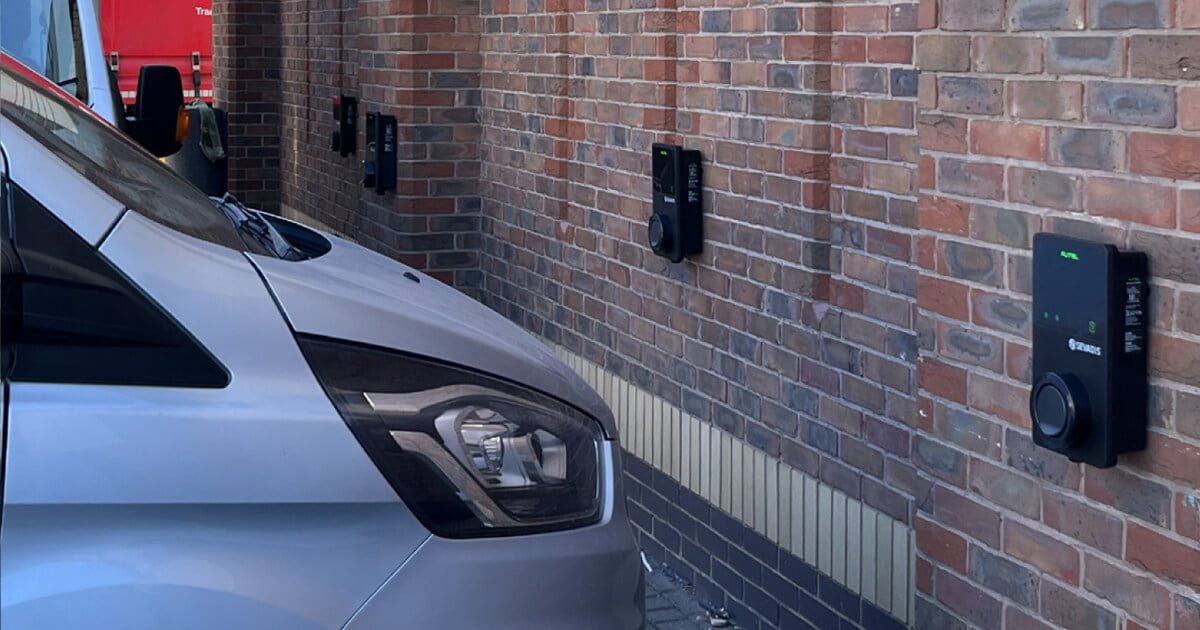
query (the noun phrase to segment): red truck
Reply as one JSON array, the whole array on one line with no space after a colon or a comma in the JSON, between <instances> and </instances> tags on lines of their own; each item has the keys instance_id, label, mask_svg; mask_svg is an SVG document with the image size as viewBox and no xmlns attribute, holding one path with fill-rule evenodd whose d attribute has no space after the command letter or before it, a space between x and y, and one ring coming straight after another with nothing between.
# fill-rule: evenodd
<instances>
[{"instance_id":1,"label":"red truck","mask_svg":"<svg viewBox=\"0 0 1200 630\"><path fill-rule=\"evenodd\" d=\"M110 68L115 69L121 97L126 106L135 100L140 68L145 65L169 65L177 68L184 80L185 95L188 99L199 97L211 105L213 96L212 75L212 0L100 0L100 18L103 43Z\"/></svg>"}]
</instances>

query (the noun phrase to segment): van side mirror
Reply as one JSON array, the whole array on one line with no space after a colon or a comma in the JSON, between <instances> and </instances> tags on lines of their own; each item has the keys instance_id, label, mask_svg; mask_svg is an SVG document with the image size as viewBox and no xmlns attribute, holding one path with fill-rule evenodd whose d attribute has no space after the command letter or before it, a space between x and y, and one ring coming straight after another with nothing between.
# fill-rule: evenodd
<instances>
[{"instance_id":1,"label":"van side mirror","mask_svg":"<svg viewBox=\"0 0 1200 630\"><path fill-rule=\"evenodd\" d=\"M176 67L164 65L147 65L140 68L134 118L130 121L130 135L140 144L157 157L165 157L178 151L183 144L177 132L181 115L186 115L183 111L183 91L181 75Z\"/></svg>"}]
</instances>

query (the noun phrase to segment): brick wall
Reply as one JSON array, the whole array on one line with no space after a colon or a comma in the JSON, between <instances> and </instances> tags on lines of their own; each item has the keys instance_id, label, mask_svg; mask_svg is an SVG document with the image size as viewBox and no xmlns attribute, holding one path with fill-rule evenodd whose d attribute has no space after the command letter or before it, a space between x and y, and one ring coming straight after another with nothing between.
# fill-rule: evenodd
<instances>
[{"instance_id":1,"label":"brick wall","mask_svg":"<svg viewBox=\"0 0 1200 630\"><path fill-rule=\"evenodd\" d=\"M214 2L213 7L214 55L214 87L216 106L228 112L228 185L231 192L250 205L272 211L280 209L280 136L282 124L280 92L281 84L280 62L281 56L280 5L276 2L239 0L235 2Z\"/></svg>"},{"instance_id":2,"label":"brick wall","mask_svg":"<svg viewBox=\"0 0 1200 630\"><path fill-rule=\"evenodd\" d=\"M357 96L359 91L358 63L359 53L355 42L360 26L357 0L315 3L311 0L284 0L281 11L283 17L282 86L283 117L286 122L282 130L282 204L290 216L300 213L341 233L362 237L360 226L363 222L357 207L362 193L360 163L363 154L344 158L329 150L335 123L332 112L333 99L342 94Z\"/></svg>"},{"instance_id":3,"label":"brick wall","mask_svg":"<svg viewBox=\"0 0 1200 630\"><path fill-rule=\"evenodd\" d=\"M748 2L611 0L526 2L484 0L483 10L483 199L487 303L535 332L784 463L870 508L908 525L922 481L907 461L913 413L917 340L913 327L918 271L915 261L916 75L911 63L918 8L911 2L800 3L765 6ZM669 517L664 508L678 493L631 477L632 502L654 517L638 524L643 543L748 627L771 627L798 615L822 628L840 602L843 623L863 623L857 596L831 580L821 595L781 567L810 566L776 544L756 547L739 522L716 508L698 524ZM704 152L706 249L696 259L670 266L645 246L651 143L675 141ZM806 591L803 607L793 596L774 602L762 590Z\"/></svg>"},{"instance_id":4,"label":"brick wall","mask_svg":"<svg viewBox=\"0 0 1200 630\"><path fill-rule=\"evenodd\" d=\"M932 507L918 514L918 624L932 627L1031 628L1199 628L1195 589L1200 588L1200 503L1200 432L1196 421L1200 407L1200 263L1200 120L1196 120L1200 66L1200 5L1192 0L943 0L922 2L918 59L921 75L919 131L921 149L918 322L921 343L919 429L913 461L936 482ZM1150 253L1153 280L1151 447L1107 471L1085 468L1030 445L1029 429L1031 237L1042 230L1104 240Z\"/></svg>"},{"instance_id":5,"label":"brick wall","mask_svg":"<svg viewBox=\"0 0 1200 630\"><path fill-rule=\"evenodd\" d=\"M482 283L479 258L481 243L478 188L479 20L478 0L287 0L277 3L219 0L214 3L218 99L231 107L231 190L247 202L342 233L478 297ZM362 187L362 161L366 154L365 115L369 110L397 116L400 141L396 190L382 195ZM334 128L332 100L342 94L359 98L358 154L343 158L329 148Z\"/></svg>"}]
</instances>

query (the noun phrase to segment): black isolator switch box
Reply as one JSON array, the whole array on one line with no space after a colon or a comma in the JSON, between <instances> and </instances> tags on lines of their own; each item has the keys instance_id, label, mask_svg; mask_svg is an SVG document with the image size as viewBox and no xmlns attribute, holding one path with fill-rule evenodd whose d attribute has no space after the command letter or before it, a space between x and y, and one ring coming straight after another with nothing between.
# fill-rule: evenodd
<instances>
[{"instance_id":1,"label":"black isolator switch box","mask_svg":"<svg viewBox=\"0 0 1200 630\"><path fill-rule=\"evenodd\" d=\"M342 95L333 100L333 112L337 126L332 135L331 148L343 157L354 155L356 151L357 131L357 101L355 97Z\"/></svg>"},{"instance_id":2,"label":"black isolator switch box","mask_svg":"<svg viewBox=\"0 0 1200 630\"><path fill-rule=\"evenodd\" d=\"M397 166L397 121L395 117L374 112L368 112L366 119L367 156L363 163L364 173L363 186L374 189L376 193L381 195L396 188Z\"/></svg>"},{"instance_id":3,"label":"black isolator switch box","mask_svg":"<svg viewBox=\"0 0 1200 630\"><path fill-rule=\"evenodd\" d=\"M1145 449L1148 393L1147 348L1149 283L1147 258L1144 253L1120 252L1114 246L1041 232L1034 237L1033 288L1033 384L1030 397L1033 440L1038 445L1066 455L1070 460L1104 468L1116 465L1118 454Z\"/></svg>"},{"instance_id":4,"label":"black isolator switch box","mask_svg":"<svg viewBox=\"0 0 1200 630\"><path fill-rule=\"evenodd\" d=\"M648 227L649 244L654 253L677 263L687 257L701 252L703 244L702 213L702 169L700 152L696 150L686 150L679 146L655 143L652 148L653 208Z\"/></svg>"}]
</instances>

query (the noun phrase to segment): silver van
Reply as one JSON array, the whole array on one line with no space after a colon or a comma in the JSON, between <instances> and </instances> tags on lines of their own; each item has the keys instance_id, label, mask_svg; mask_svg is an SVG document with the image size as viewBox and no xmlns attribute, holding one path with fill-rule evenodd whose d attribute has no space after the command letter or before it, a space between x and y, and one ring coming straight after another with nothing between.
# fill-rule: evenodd
<instances>
[{"instance_id":1,"label":"silver van","mask_svg":"<svg viewBox=\"0 0 1200 630\"><path fill-rule=\"evenodd\" d=\"M7 55L0 55L0 185L3 276L0 280L3 435L0 528L0 619L5 630L76 628L350 628L637 628L643 625L641 562L625 511L614 421L604 402L542 344L501 316L426 275L342 239L202 195L49 79Z\"/></svg>"}]
</instances>

